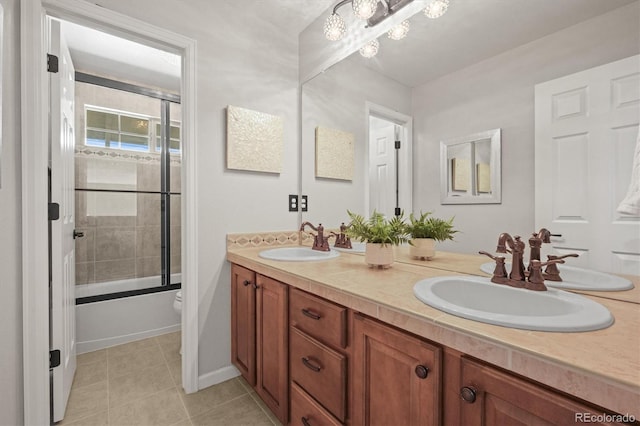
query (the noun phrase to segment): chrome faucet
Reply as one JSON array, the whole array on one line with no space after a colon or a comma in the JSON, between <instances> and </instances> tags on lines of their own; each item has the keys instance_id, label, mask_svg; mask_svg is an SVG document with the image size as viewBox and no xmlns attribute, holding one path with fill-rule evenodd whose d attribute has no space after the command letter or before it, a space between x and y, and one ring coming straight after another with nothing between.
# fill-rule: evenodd
<instances>
[{"instance_id":1,"label":"chrome faucet","mask_svg":"<svg viewBox=\"0 0 640 426\"><path fill-rule=\"evenodd\" d=\"M346 225L343 222L340 227L340 233L338 234L332 231L329 233L334 236L335 236L335 240L334 247L348 249L352 249L352 246L350 238L345 232L352 224Z\"/></svg>"},{"instance_id":2,"label":"chrome faucet","mask_svg":"<svg viewBox=\"0 0 640 426\"><path fill-rule=\"evenodd\" d=\"M314 237L314 242L312 248L313 250L324 251L330 251L330 247L328 241L328 237L324 237L324 228L322 224L320 224L316 227L309 222L303 222L300 228L300 231L303 232L305 231L305 227L308 226L312 229L318 233Z\"/></svg>"}]
</instances>

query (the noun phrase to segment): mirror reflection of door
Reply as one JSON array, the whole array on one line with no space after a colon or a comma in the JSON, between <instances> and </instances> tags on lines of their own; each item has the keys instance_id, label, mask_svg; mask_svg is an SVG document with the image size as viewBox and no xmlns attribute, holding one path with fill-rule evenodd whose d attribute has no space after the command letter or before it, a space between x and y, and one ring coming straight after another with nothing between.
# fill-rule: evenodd
<instances>
[{"instance_id":1,"label":"mirror reflection of door","mask_svg":"<svg viewBox=\"0 0 640 426\"><path fill-rule=\"evenodd\" d=\"M370 202L369 208L370 212L376 211L383 214L387 217L392 217L395 213L397 202L398 181L397 176L397 155L395 147L397 125L384 119L371 116L369 120L370 131L369 132L369 170L370 178L369 182Z\"/></svg>"}]
</instances>

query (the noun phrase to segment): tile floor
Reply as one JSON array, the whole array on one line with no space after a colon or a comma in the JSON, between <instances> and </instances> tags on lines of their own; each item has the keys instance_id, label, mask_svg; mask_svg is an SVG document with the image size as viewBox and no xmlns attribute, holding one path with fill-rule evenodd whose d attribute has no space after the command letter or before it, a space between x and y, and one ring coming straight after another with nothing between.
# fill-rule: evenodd
<instances>
[{"instance_id":1,"label":"tile floor","mask_svg":"<svg viewBox=\"0 0 640 426\"><path fill-rule=\"evenodd\" d=\"M181 384L180 331L80 355L77 359L77 369L65 417L59 426L76 425L174 425L178 426L217 425L240 426L244 425L277 426L281 425L243 379L236 378L189 395L185 394Z\"/></svg>"}]
</instances>

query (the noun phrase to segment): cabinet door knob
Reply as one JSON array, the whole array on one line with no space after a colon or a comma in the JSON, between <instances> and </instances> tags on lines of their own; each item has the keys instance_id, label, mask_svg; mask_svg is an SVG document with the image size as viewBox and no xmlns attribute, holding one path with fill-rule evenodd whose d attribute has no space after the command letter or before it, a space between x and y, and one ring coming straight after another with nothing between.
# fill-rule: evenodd
<instances>
[{"instance_id":1,"label":"cabinet door knob","mask_svg":"<svg viewBox=\"0 0 640 426\"><path fill-rule=\"evenodd\" d=\"M305 357L302 357L302 361L305 366L315 372L320 372L322 368L321 366L314 365L314 364L310 362L309 358Z\"/></svg>"},{"instance_id":2,"label":"cabinet door knob","mask_svg":"<svg viewBox=\"0 0 640 426\"><path fill-rule=\"evenodd\" d=\"M251 281L249 280L245 280L244 279L243 284L245 287L251 284Z\"/></svg>"},{"instance_id":3,"label":"cabinet door knob","mask_svg":"<svg viewBox=\"0 0 640 426\"><path fill-rule=\"evenodd\" d=\"M301 309L301 310L304 315L310 318L316 320L320 320L322 316L306 308Z\"/></svg>"},{"instance_id":4,"label":"cabinet door knob","mask_svg":"<svg viewBox=\"0 0 640 426\"><path fill-rule=\"evenodd\" d=\"M416 375L421 379L423 379L427 378L429 370L428 367L427 367L423 365L418 365L417 367L416 365L415 371Z\"/></svg>"},{"instance_id":5,"label":"cabinet door knob","mask_svg":"<svg viewBox=\"0 0 640 426\"><path fill-rule=\"evenodd\" d=\"M307 418L302 416L301 421L303 425L304 426L311 426L311 425Z\"/></svg>"},{"instance_id":6,"label":"cabinet door knob","mask_svg":"<svg viewBox=\"0 0 640 426\"><path fill-rule=\"evenodd\" d=\"M470 403L474 403L476 400L476 391L475 389L471 387L466 386L461 388L460 393L461 398L466 402Z\"/></svg>"}]
</instances>

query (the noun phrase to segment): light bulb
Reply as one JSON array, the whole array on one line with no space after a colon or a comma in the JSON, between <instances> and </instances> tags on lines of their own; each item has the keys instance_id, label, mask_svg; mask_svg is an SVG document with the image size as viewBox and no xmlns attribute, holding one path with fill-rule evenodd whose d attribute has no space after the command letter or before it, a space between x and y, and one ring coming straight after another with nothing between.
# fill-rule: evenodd
<instances>
[{"instance_id":1,"label":"light bulb","mask_svg":"<svg viewBox=\"0 0 640 426\"><path fill-rule=\"evenodd\" d=\"M388 31L388 37L393 40L400 40L407 36L410 26L409 20L406 20L401 23L395 26Z\"/></svg>"},{"instance_id":2,"label":"light bulb","mask_svg":"<svg viewBox=\"0 0 640 426\"><path fill-rule=\"evenodd\" d=\"M352 5L353 11L356 17L362 20L366 20L372 17L375 13L377 9L377 0L353 0Z\"/></svg>"},{"instance_id":3,"label":"light bulb","mask_svg":"<svg viewBox=\"0 0 640 426\"><path fill-rule=\"evenodd\" d=\"M441 17L447 11L449 4L449 0L434 0L425 8L424 12L427 17L434 19Z\"/></svg>"},{"instance_id":4,"label":"light bulb","mask_svg":"<svg viewBox=\"0 0 640 426\"><path fill-rule=\"evenodd\" d=\"M366 58L371 58L375 56L378 52L379 47L379 43L377 39L375 39L370 42L366 44L359 50L361 55Z\"/></svg>"},{"instance_id":5,"label":"light bulb","mask_svg":"<svg viewBox=\"0 0 640 426\"><path fill-rule=\"evenodd\" d=\"M327 19L324 26L324 33L326 38L331 41L337 41L343 38L346 32L346 27L345 23L343 19L340 15L336 14L331 14Z\"/></svg>"}]
</instances>

